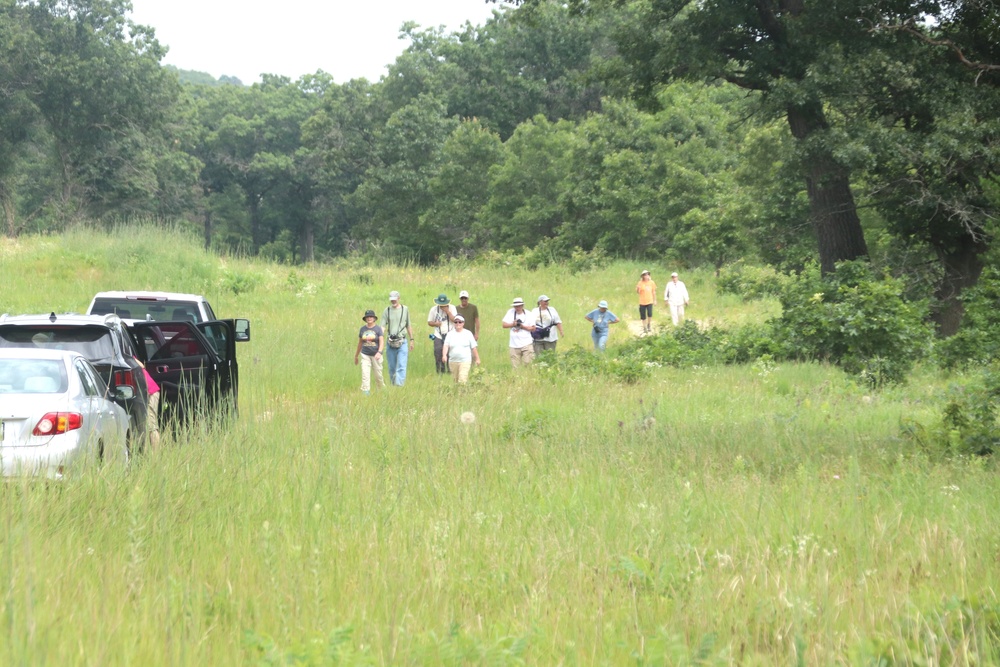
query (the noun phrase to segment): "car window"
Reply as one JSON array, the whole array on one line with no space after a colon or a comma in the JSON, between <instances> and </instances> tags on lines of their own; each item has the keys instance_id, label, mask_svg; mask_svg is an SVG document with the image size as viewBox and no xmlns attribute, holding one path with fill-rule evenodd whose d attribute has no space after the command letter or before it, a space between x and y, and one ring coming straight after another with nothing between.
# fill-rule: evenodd
<instances>
[{"instance_id":1,"label":"car window","mask_svg":"<svg viewBox=\"0 0 1000 667\"><path fill-rule=\"evenodd\" d=\"M218 356L222 359L228 359L228 349L229 329L223 322L214 322L199 325L199 329L212 346Z\"/></svg>"},{"instance_id":2,"label":"car window","mask_svg":"<svg viewBox=\"0 0 1000 667\"><path fill-rule=\"evenodd\" d=\"M21 325L0 326L0 347L35 348L68 350L77 352L94 363L112 363L116 357L114 344L111 333L106 327L96 326Z\"/></svg>"},{"instance_id":3,"label":"car window","mask_svg":"<svg viewBox=\"0 0 1000 667\"><path fill-rule=\"evenodd\" d=\"M0 393L61 393L68 390L68 379L63 362L58 360L42 359L0 359Z\"/></svg>"},{"instance_id":4,"label":"car window","mask_svg":"<svg viewBox=\"0 0 1000 667\"><path fill-rule=\"evenodd\" d=\"M181 324L151 325L145 324L138 331L138 335L146 349L149 361L153 361L204 355L208 353L203 344L198 338L191 325Z\"/></svg>"},{"instance_id":5,"label":"car window","mask_svg":"<svg viewBox=\"0 0 1000 667\"><path fill-rule=\"evenodd\" d=\"M89 314L100 315L115 313L124 319L164 321L169 320L179 320L198 321L198 304L193 301L173 301L137 298L133 299L103 297L95 299Z\"/></svg>"},{"instance_id":6,"label":"car window","mask_svg":"<svg viewBox=\"0 0 1000 667\"><path fill-rule=\"evenodd\" d=\"M82 361L78 360L75 364L75 368L78 374L84 389L84 393L88 396L99 396L99 390L90 371Z\"/></svg>"}]
</instances>

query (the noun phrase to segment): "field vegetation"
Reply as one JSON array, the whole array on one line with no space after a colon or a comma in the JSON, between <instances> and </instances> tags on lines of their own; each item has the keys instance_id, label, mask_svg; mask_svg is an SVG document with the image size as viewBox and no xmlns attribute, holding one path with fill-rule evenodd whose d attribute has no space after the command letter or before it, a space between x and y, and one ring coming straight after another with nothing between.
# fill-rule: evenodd
<instances>
[{"instance_id":1,"label":"field vegetation","mask_svg":"<svg viewBox=\"0 0 1000 667\"><path fill-rule=\"evenodd\" d=\"M59 485L13 480L0 489L0 663L75 665L555 665L996 664L1000 659L998 477L991 457L936 455L911 436L916 424L935 425L955 375L918 361L905 382L874 390L834 365L759 358L743 364L647 364L641 376L624 381L612 372L581 372L549 359L518 375L510 371L500 319L515 295L531 303L545 291L567 324L557 355L585 366L591 339L583 316L602 298L627 321L636 319L634 284L645 267L662 287L673 266L617 261L527 268L500 258L428 266L382 263L358 256L323 265L291 266L204 253L196 240L174 231L134 226L109 234L80 229L58 235L0 240L0 313L83 312L95 291L131 287L205 293L221 317L250 317L254 338L240 349L240 420L166 435L165 447L134 460L128 471L86 470ZM352 352L364 309L382 310L391 289L399 289L419 335L406 386L362 396ZM483 314L482 369L464 389L435 374L422 318L439 292L454 296L467 288ZM715 274L707 270L683 274L693 299L688 315L703 325L759 325L782 310L775 296L749 301L719 290ZM608 364L637 341L621 326L612 329ZM669 315L657 308L657 324L669 324Z\"/></svg>"}]
</instances>

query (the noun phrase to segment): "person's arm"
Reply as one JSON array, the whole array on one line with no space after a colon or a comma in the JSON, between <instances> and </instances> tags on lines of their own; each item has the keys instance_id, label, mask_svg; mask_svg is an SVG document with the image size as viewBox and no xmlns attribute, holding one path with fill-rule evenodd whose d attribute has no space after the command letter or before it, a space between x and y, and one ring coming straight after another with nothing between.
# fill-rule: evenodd
<instances>
[{"instance_id":1,"label":"person's arm","mask_svg":"<svg viewBox=\"0 0 1000 667\"><path fill-rule=\"evenodd\" d=\"M407 312L407 320L406 327L408 334L410 347L413 348L415 344L415 339L413 330Z\"/></svg>"},{"instance_id":2,"label":"person's arm","mask_svg":"<svg viewBox=\"0 0 1000 667\"><path fill-rule=\"evenodd\" d=\"M362 340L359 335L357 347L354 360L356 366L359 362L359 356L361 351L362 345Z\"/></svg>"},{"instance_id":3,"label":"person's arm","mask_svg":"<svg viewBox=\"0 0 1000 667\"><path fill-rule=\"evenodd\" d=\"M478 353L478 349L477 347L473 347L471 351L472 351L472 355L474 360L475 365L481 365L480 358Z\"/></svg>"},{"instance_id":4,"label":"person's arm","mask_svg":"<svg viewBox=\"0 0 1000 667\"><path fill-rule=\"evenodd\" d=\"M530 332L536 330L536 321L535 317L531 311L526 311L525 315L528 321L522 323L522 329Z\"/></svg>"},{"instance_id":5,"label":"person's arm","mask_svg":"<svg viewBox=\"0 0 1000 667\"><path fill-rule=\"evenodd\" d=\"M509 329L513 327L516 319L516 313L513 311L508 311L508 312L503 319L502 324L503 329Z\"/></svg>"},{"instance_id":6,"label":"person's arm","mask_svg":"<svg viewBox=\"0 0 1000 667\"><path fill-rule=\"evenodd\" d=\"M448 343L446 337L442 352L442 362L447 363L448 358L449 354L450 346Z\"/></svg>"},{"instance_id":7,"label":"person's arm","mask_svg":"<svg viewBox=\"0 0 1000 667\"><path fill-rule=\"evenodd\" d=\"M380 331L377 337L377 342L378 348L375 356L381 358L384 347L385 341L384 332Z\"/></svg>"}]
</instances>

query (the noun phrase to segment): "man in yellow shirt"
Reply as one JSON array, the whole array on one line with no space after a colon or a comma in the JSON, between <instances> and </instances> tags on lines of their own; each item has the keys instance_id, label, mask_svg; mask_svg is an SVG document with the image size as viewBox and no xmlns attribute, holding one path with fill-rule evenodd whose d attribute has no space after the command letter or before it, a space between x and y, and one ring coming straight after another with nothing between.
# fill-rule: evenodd
<instances>
[{"instance_id":1,"label":"man in yellow shirt","mask_svg":"<svg viewBox=\"0 0 1000 667\"><path fill-rule=\"evenodd\" d=\"M643 270L639 281L636 286L636 291L639 296L639 310L643 328L643 333L648 333L652 331L653 306L656 299L656 285L651 279L650 270Z\"/></svg>"}]
</instances>

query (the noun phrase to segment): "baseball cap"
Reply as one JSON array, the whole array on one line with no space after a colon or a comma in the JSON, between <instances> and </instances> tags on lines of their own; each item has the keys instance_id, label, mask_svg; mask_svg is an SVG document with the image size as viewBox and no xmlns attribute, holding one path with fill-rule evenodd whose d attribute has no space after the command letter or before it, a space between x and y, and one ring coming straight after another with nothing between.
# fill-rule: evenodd
<instances>
[{"instance_id":1,"label":"baseball cap","mask_svg":"<svg viewBox=\"0 0 1000 667\"><path fill-rule=\"evenodd\" d=\"M608 304L606 300L601 300L598 305L599 308L607 308Z\"/></svg>"},{"instance_id":2,"label":"baseball cap","mask_svg":"<svg viewBox=\"0 0 1000 667\"><path fill-rule=\"evenodd\" d=\"M469 298L469 292L464 290L462 290L459 294L459 298Z\"/></svg>"},{"instance_id":3,"label":"baseball cap","mask_svg":"<svg viewBox=\"0 0 1000 667\"><path fill-rule=\"evenodd\" d=\"M643 270L640 275L645 275L650 274L650 271L648 270Z\"/></svg>"},{"instance_id":4,"label":"baseball cap","mask_svg":"<svg viewBox=\"0 0 1000 667\"><path fill-rule=\"evenodd\" d=\"M549 301L550 300L548 296L543 294L538 297L538 302L547 301Z\"/></svg>"},{"instance_id":5,"label":"baseball cap","mask_svg":"<svg viewBox=\"0 0 1000 667\"><path fill-rule=\"evenodd\" d=\"M463 316L459 315L458 315L454 317L453 321L458 322L458 321L465 322L465 318Z\"/></svg>"},{"instance_id":6,"label":"baseball cap","mask_svg":"<svg viewBox=\"0 0 1000 667\"><path fill-rule=\"evenodd\" d=\"M525 304L524 303L524 299L520 297L517 297L513 299L512 306L516 306Z\"/></svg>"},{"instance_id":7,"label":"baseball cap","mask_svg":"<svg viewBox=\"0 0 1000 667\"><path fill-rule=\"evenodd\" d=\"M399 300L401 294L397 291L391 291L389 295L389 299L392 301L393 300Z\"/></svg>"}]
</instances>

